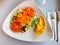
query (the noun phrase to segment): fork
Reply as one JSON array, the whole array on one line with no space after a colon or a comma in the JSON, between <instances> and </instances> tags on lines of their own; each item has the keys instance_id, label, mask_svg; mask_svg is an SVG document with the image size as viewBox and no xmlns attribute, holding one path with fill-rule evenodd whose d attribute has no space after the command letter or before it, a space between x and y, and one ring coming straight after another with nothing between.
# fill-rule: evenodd
<instances>
[{"instance_id":1,"label":"fork","mask_svg":"<svg viewBox=\"0 0 60 45\"><path fill-rule=\"evenodd\" d=\"M57 18L58 16L57 12L48 12L48 19L49 21L48 21L52 30L53 30L53 38L56 42L58 42L58 18ZM53 26L52 23L54 22L54 27ZM54 29L53 29L54 28Z\"/></svg>"}]
</instances>

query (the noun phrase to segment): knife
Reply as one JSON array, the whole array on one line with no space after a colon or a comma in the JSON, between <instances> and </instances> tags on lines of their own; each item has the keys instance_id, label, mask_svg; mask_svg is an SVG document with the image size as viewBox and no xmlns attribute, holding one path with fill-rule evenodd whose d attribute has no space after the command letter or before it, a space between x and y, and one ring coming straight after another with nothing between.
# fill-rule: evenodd
<instances>
[{"instance_id":1,"label":"knife","mask_svg":"<svg viewBox=\"0 0 60 45\"><path fill-rule=\"evenodd\" d=\"M58 41L58 23L59 19L58 12L56 10L55 21L55 29L56 37L55 38L57 43Z\"/></svg>"}]
</instances>

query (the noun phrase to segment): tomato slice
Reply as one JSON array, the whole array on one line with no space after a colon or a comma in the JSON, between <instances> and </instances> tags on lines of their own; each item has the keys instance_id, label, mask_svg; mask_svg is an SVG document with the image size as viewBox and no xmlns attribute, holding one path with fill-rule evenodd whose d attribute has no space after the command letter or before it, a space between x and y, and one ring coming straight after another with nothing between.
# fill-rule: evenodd
<instances>
[{"instance_id":1,"label":"tomato slice","mask_svg":"<svg viewBox=\"0 0 60 45\"><path fill-rule=\"evenodd\" d=\"M19 22L13 22L15 23L11 24L11 27L12 31L17 32L22 32L21 27L22 27L21 24L17 23Z\"/></svg>"},{"instance_id":2,"label":"tomato slice","mask_svg":"<svg viewBox=\"0 0 60 45\"><path fill-rule=\"evenodd\" d=\"M25 9L28 15L32 17L34 17L36 13L36 12L33 8L29 7Z\"/></svg>"}]
</instances>

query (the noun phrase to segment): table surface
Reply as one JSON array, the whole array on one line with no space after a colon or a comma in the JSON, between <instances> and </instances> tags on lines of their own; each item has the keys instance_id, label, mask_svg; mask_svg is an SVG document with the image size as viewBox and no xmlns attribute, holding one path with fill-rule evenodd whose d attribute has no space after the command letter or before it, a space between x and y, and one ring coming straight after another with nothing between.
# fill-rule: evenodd
<instances>
[{"instance_id":1,"label":"table surface","mask_svg":"<svg viewBox=\"0 0 60 45\"><path fill-rule=\"evenodd\" d=\"M26 0L1 0L0 3L0 44L3 45L57 45L58 44L59 45L59 43L54 42L56 41L51 41L47 42L49 41L44 42L40 42L36 43L28 42L20 41L12 38L6 35L2 30L2 25L6 17L12 10L14 8L20 3ZM49 11L55 11L57 9L56 0L46 0L46 4L44 6L40 6L40 4L38 4L41 8L45 15L47 15L45 14Z\"/></svg>"}]
</instances>

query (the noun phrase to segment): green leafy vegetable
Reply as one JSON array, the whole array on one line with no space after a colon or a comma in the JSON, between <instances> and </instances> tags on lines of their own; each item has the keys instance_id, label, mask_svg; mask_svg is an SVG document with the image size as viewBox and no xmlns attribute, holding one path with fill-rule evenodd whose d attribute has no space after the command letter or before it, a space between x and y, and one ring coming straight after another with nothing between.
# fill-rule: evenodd
<instances>
[{"instance_id":1,"label":"green leafy vegetable","mask_svg":"<svg viewBox=\"0 0 60 45\"><path fill-rule=\"evenodd\" d=\"M31 23L32 24L26 25L25 31L26 30L28 30L35 25L36 25L36 24L38 20L38 18L34 18Z\"/></svg>"},{"instance_id":2,"label":"green leafy vegetable","mask_svg":"<svg viewBox=\"0 0 60 45\"><path fill-rule=\"evenodd\" d=\"M18 15L13 15L13 16L10 22L12 24L16 18L17 16Z\"/></svg>"},{"instance_id":3,"label":"green leafy vegetable","mask_svg":"<svg viewBox=\"0 0 60 45\"><path fill-rule=\"evenodd\" d=\"M38 20L38 18L34 18L34 19L31 24L31 28L32 26L33 28L34 24L35 26Z\"/></svg>"}]
</instances>

